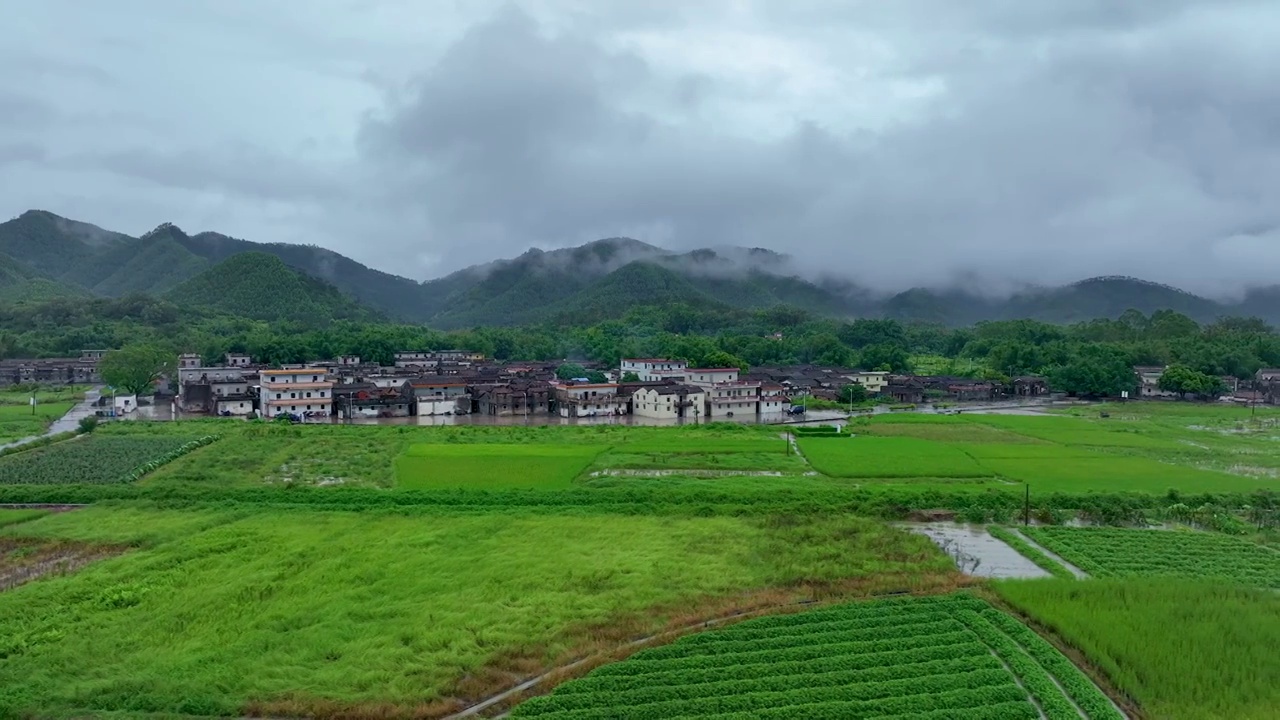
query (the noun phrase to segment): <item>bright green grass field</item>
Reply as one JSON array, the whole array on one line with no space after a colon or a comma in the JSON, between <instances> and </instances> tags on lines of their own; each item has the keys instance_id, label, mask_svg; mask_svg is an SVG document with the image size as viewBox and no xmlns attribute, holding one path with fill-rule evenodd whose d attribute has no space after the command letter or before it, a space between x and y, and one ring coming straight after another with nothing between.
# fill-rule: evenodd
<instances>
[{"instance_id":1,"label":"bright green grass field","mask_svg":"<svg viewBox=\"0 0 1280 720\"><path fill-rule=\"evenodd\" d=\"M1176 720L1274 720L1280 701L1280 593L1176 579L1003 581L995 585L1000 596L1077 647L1122 690L1138 700L1149 717Z\"/></svg>"},{"instance_id":2,"label":"bright green grass field","mask_svg":"<svg viewBox=\"0 0 1280 720\"><path fill-rule=\"evenodd\" d=\"M67 386L41 386L34 393L39 404L52 403L78 402L83 400L88 386L66 385ZM30 398L33 393L29 390L5 390L0 392L0 405L15 405L28 406Z\"/></svg>"},{"instance_id":3,"label":"bright green grass field","mask_svg":"<svg viewBox=\"0 0 1280 720\"><path fill-rule=\"evenodd\" d=\"M515 488L560 489L570 487L575 479L591 464L604 448L587 446L468 444L416 444L409 447L396 461L395 467L397 487L411 489L470 488Z\"/></svg>"},{"instance_id":4,"label":"bright green grass field","mask_svg":"<svg viewBox=\"0 0 1280 720\"><path fill-rule=\"evenodd\" d=\"M0 527L26 522L47 515L51 511L40 509L0 509Z\"/></svg>"},{"instance_id":5,"label":"bright green grass field","mask_svg":"<svg viewBox=\"0 0 1280 720\"><path fill-rule=\"evenodd\" d=\"M592 637L590 624L630 618L638 634L663 626L665 613L645 613L656 605L687 612L700 600L760 588L883 576L901 588L953 573L950 561L924 538L858 517L806 519L784 523L728 517L683 519L621 516L402 516L390 514L233 510L169 511L117 505L59 514L0 529L0 534L139 544L139 548L67 576L38 580L0 595L0 716L98 716L114 712L239 716L250 701L333 702L349 716L386 717L388 705L401 715L448 694L454 683L511 653L561 663Z\"/></svg>"},{"instance_id":6,"label":"bright green grass field","mask_svg":"<svg viewBox=\"0 0 1280 720\"><path fill-rule=\"evenodd\" d=\"M1048 443L1038 444L1010 443L957 443L956 447L983 464L990 460L1020 459L1025 460L1056 460L1089 458L1106 460L1113 457L1088 449Z\"/></svg>"},{"instance_id":7,"label":"bright green grass field","mask_svg":"<svg viewBox=\"0 0 1280 720\"><path fill-rule=\"evenodd\" d=\"M910 478L914 477L965 478L989 477L995 474L957 448L942 443L908 437L880 437L858 436L851 438L828 438L806 437L798 440L802 452L816 470L832 477L853 478Z\"/></svg>"},{"instance_id":8,"label":"bright green grass field","mask_svg":"<svg viewBox=\"0 0 1280 720\"><path fill-rule=\"evenodd\" d=\"M808 469L803 459L791 450L789 444L778 435L735 438L702 438L674 435L667 439L652 439L619 443L600 455L592 469L611 470L690 470L768 472L802 472Z\"/></svg>"},{"instance_id":9,"label":"bright green grass field","mask_svg":"<svg viewBox=\"0 0 1280 720\"><path fill-rule=\"evenodd\" d=\"M0 405L0 443L43 434L53 421L63 416L73 407L74 403L64 401L37 405L34 416L30 407L26 405Z\"/></svg>"},{"instance_id":10,"label":"bright green grass field","mask_svg":"<svg viewBox=\"0 0 1280 720\"><path fill-rule=\"evenodd\" d=\"M856 434L866 434L889 437L911 437L934 441L977 444L982 443L1021 444L1029 446L1046 445L1041 440L1010 431L973 422L937 422L931 423L909 422L867 422L851 425L851 431Z\"/></svg>"},{"instance_id":11,"label":"bright green grass field","mask_svg":"<svg viewBox=\"0 0 1280 720\"><path fill-rule=\"evenodd\" d=\"M615 451L633 454L699 454L774 453L785 456L787 447L785 440L777 436L763 436L736 438L702 438L694 436L672 434L670 438L651 438L616 443L613 448Z\"/></svg>"}]
</instances>

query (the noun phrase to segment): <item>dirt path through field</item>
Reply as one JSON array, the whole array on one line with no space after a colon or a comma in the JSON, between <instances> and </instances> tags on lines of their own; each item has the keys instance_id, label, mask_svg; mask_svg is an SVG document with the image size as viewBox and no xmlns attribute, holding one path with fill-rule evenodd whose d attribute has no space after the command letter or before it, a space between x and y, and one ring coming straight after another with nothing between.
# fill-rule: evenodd
<instances>
[{"instance_id":1,"label":"dirt path through field","mask_svg":"<svg viewBox=\"0 0 1280 720\"><path fill-rule=\"evenodd\" d=\"M126 548L87 545L53 541L37 541L4 538L0 540L0 591L8 590L28 582L50 575L65 575L93 562L123 553Z\"/></svg>"}]
</instances>

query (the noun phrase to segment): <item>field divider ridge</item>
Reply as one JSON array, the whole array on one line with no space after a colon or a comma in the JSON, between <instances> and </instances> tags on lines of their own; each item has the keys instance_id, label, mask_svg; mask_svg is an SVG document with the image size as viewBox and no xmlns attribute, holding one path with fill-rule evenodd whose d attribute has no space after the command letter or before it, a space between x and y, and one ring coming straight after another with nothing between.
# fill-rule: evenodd
<instances>
[{"instance_id":1,"label":"field divider ridge","mask_svg":"<svg viewBox=\"0 0 1280 720\"><path fill-rule=\"evenodd\" d=\"M1011 534L1022 539L1033 548L1039 551L1052 560L1058 563L1065 568L1079 579L1087 579L1091 576L1082 569L1065 559L1060 555L1055 552L1050 550L1016 528L1008 528Z\"/></svg>"}]
</instances>

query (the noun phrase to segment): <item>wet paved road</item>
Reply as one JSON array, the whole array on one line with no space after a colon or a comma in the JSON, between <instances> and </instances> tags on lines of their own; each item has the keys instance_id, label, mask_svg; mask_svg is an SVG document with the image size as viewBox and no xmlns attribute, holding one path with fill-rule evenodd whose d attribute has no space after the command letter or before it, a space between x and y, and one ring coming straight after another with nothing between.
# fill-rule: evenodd
<instances>
[{"instance_id":1,"label":"wet paved road","mask_svg":"<svg viewBox=\"0 0 1280 720\"><path fill-rule=\"evenodd\" d=\"M93 415L95 411L93 404L100 396L100 388L94 388L86 391L85 399L75 405L63 416L52 423L46 432L41 435L31 436L0 445L0 450L20 446L31 442L43 437L74 430L78 427L78 423L82 418Z\"/></svg>"}]
</instances>

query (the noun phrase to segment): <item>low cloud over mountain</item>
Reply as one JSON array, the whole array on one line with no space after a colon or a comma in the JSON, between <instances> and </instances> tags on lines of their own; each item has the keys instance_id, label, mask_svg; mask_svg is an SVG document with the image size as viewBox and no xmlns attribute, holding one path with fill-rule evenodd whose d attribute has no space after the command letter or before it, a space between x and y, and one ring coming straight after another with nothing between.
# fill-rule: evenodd
<instances>
[{"instance_id":1,"label":"low cloud over mountain","mask_svg":"<svg viewBox=\"0 0 1280 720\"><path fill-rule=\"evenodd\" d=\"M1134 275L1219 297L1280 277L1280 87L1270 79L1280 60L1280 5L1254 0L1183 0L1133 5L1098 0L834 2L587 3L551 0L521 4L316 1L305 16L271 4L142 0L100 6L51 0L15 8L0 60L15 70L0 79L0 193L11 216L34 206L139 235L161 217L262 242L318 243L376 268L422 279L536 247L567 247L602 237L629 236L676 251L728 245L769 248L789 255L806 275L844 277L876 290L955 285L1011 291L1023 283L1058 284L1100 274Z\"/></svg>"}]
</instances>

